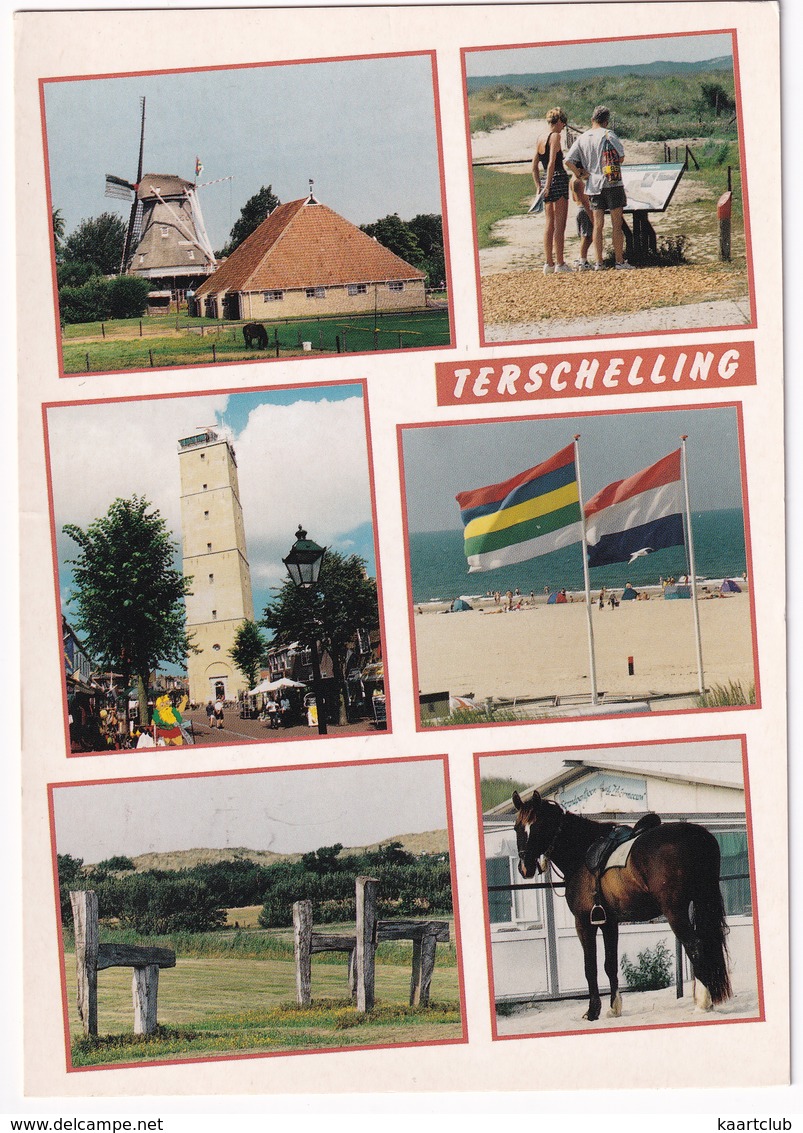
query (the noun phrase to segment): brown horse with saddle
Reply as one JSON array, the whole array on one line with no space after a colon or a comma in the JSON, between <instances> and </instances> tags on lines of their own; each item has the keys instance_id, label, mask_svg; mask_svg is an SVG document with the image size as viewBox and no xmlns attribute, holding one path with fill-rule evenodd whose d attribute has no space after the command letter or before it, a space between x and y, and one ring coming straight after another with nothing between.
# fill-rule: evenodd
<instances>
[{"instance_id":1,"label":"brown horse with saddle","mask_svg":"<svg viewBox=\"0 0 803 1133\"><path fill-rule=\"evenodd\" d=\"M689 957L695 980L694 998L697 1005L705 1010L732 997L725 940L728 931L719 883L720 849L713 835L697 823L664 822L656 815L646 815L632 828L594 821L564 810L558 803L546 800L536 791L527 803L515 792L512 797L517 813L515 826L521 877L529 879L542 872L552 863L564 878L566 897L583 950L585 974L589 990L589 1007L583 1017L593 1021L600 1017L601 1003L597 974L596 933L602 931L604 946L604 967L610 983L610 1016L621 1016L622 1002L618 987L618 923L645 921L664 916ZM633 841L625 865L605 869L606 851L618 841Z\"/></svg>"}]
</instances>

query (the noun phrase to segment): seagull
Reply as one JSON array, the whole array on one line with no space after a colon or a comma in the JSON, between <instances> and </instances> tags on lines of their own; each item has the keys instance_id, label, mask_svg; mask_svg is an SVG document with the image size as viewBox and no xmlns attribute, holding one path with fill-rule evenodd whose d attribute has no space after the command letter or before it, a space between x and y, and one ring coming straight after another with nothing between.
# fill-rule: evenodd
<instances>
[{"instance_id":1,"label":"seagull","mask_svg":"<svg viewBox=\"0 0 803 1133\"><path fill-rule=\"evenodd\" d=\"M632 564L637 558L646 556L654 550L650 547L646 547L641 549L637 550L632 553L628 562L628 565Z\"/></svg>"}]
</instances>

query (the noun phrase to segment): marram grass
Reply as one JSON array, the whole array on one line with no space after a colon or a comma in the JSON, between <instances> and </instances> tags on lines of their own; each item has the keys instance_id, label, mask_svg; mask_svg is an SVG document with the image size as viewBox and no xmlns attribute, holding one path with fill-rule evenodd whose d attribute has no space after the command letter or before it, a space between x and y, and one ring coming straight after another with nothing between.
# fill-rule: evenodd
<instances>
[{"instance_id":1,"label":"marram grass","mask_svg":"<svg viewBox=\"0 0 803 1133\"><path fill-rule=\"evenodd\" d=\"M695 699L695 706L703 708L708 707L729 707L746 706L755 704L755 682L750 682L744 687L741 682L731 681L724 685L714 685L703 694Z\"/></svg>"}]
</instances>

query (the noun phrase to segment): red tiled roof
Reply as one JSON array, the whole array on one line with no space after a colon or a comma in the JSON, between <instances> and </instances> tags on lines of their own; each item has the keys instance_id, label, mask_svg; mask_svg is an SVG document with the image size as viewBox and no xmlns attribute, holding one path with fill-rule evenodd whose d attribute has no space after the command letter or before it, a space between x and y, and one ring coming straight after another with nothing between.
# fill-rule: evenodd
<instances>
[{"instance_id":1,"label":"red tiled roof","mask_svg":"<svg viewBox=\"0 0 803 1133\"><path fill-rule=\"evenodd\" d=\"M262 223L197 290L197 295L230 291L241 292L298 288L316 286L342 286L347 284L424 278L425 273L407 263L328 207L307 198L279 205Z\"/></svg>"}]
</instances>

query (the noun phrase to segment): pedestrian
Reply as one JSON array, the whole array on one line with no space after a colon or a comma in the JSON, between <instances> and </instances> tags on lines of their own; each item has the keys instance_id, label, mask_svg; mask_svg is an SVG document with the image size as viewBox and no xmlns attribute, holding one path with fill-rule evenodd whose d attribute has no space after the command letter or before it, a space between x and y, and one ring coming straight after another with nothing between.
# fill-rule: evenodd
<instances>
[{"instance_id":1,"label":"pedestrian","mask_svg":"<svg viewBox=\"0 0 803 1133\"><path fill-rule=\"evenodd\" d=\"M214 725L218 730L222 730L224 726L224 706L223 701L218 699L214 705Z\"/></svg>"},{"instance_id":2,"label":"pedestrian","mask_svg":"<svg viewBox=\"0 0 803 1133\"><path fill-rule=\"evenodd\" d=\"M547 112L546 121L548 128L538 139L532 163L532 176L539 195L543 189L543 199L546 224L544 234L545 263L543 270L544 274L562 273L572 271L564 259L564 244L566 223L568 212L569 180L564 165L561 141L561 134L567 123L567 118L561 107L554 107ZM544 179L542 187L541 179L542 173Z\"/></svg>"},{"instance_id":3,"label":"pedestrian","mask_svg":"<svg viewBox=\"0 0 803 1133\"><path fill-rule=\"evenodd\" d=\"M577 138L564 159L565 166L577 177L586 182L586 190L592 210L593 228L593 242L596 259L596 270L603 270L603 233L605 212L609 211L611 218L615 265L616 269L628 269L632 266L624 260L623 210L627 202L620 166L624 159L624 147L619 138L609 128L610 112L607 106L599 105L593 109L591 127Z\"/></svg>"},{"instance_id":4,"label":"pedestrian","mask_svg":"<svg viewBox=\"0 0 803 1133\"><path fill-rule=\"evenodd\" d=\"M215 727L215 707L211 700L207 702L205 711L208 721L209 728L212 729Z\"/></svg>"},{"instance_id":5,"label":"pedestrian","mask_svg":"<svg viewBox=\"0 0 803 1133\"><path fill-rule=\"evenodd\" d=\"M592 265L588 260L588 253L592 244L593 234L593 215L590 202L583 181L573 174L570 181L570 191L572 199L578 207L576 218L577 233L580 239L579 257L575 263L575 270L592 270Z\"/></svg>"}]
</instances>

